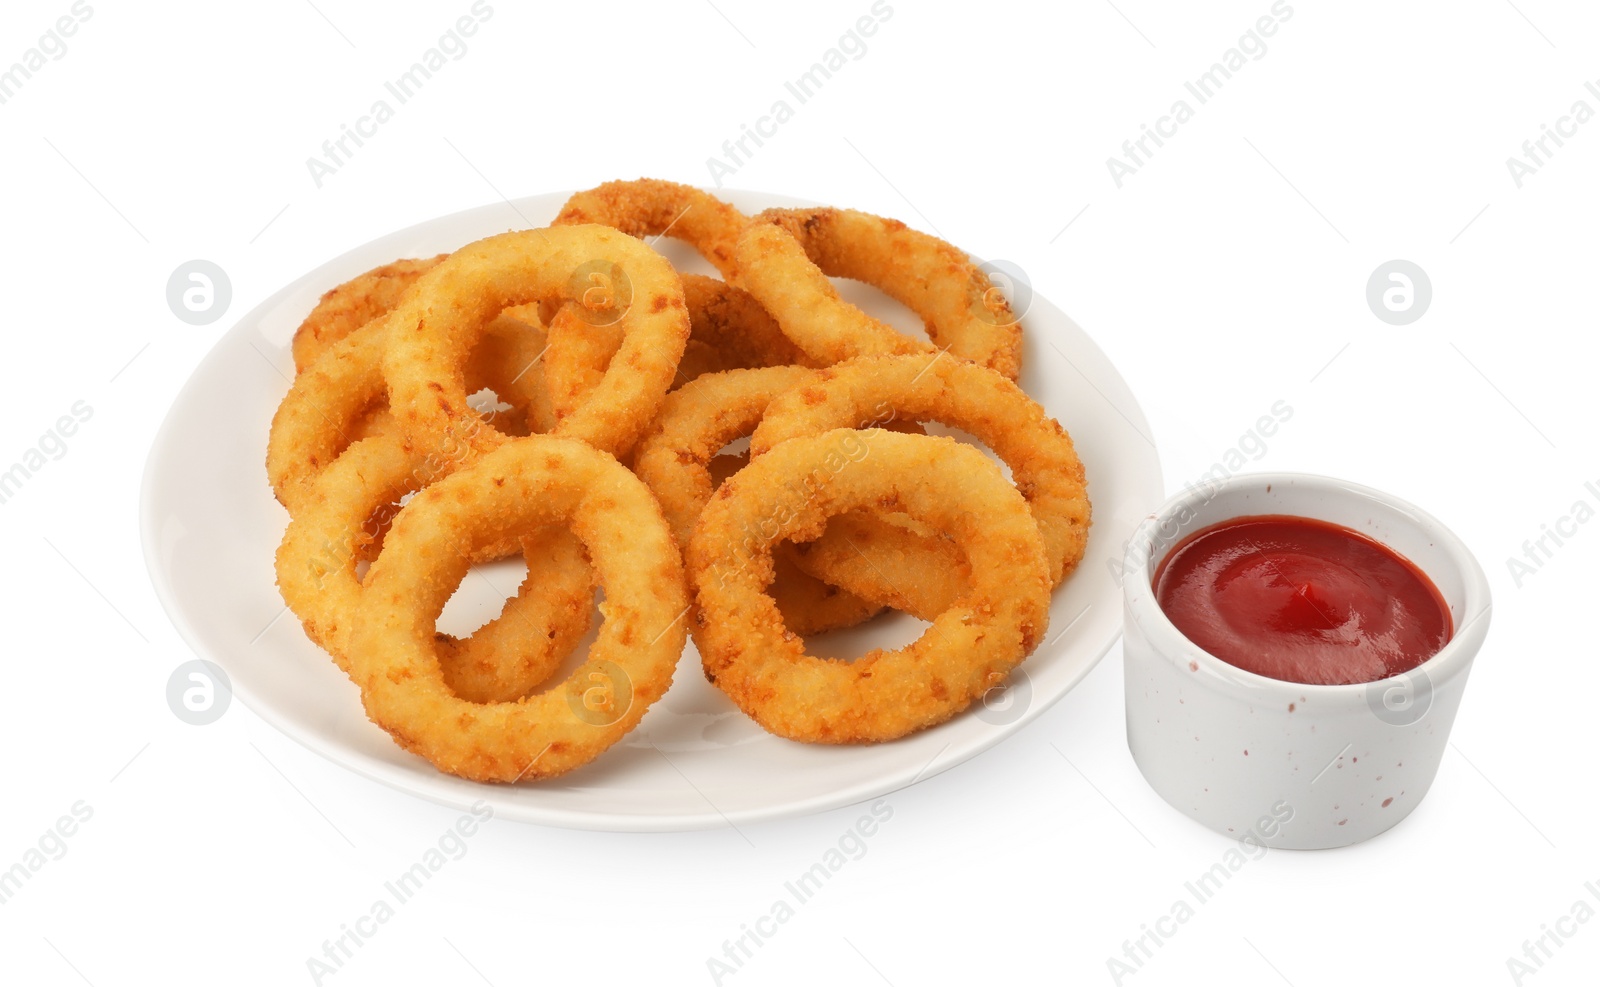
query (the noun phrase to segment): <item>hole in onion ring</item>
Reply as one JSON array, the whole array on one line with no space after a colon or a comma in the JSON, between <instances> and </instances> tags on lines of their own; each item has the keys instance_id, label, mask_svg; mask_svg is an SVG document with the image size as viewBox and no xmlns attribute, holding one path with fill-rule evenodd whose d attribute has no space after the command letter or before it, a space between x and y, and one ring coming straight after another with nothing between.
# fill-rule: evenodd
<instances>
[{"instance_id":1,"label":"hole in onion ring","mask_svg":"<svg viewBox=\"0 0 1600 987\"><path fill-rule=\"evenodd\" d=\"M435 623L436 632L464 639L476 633L484 626L502 616L508 603L518 592L529 572L526 560L519 555L500 560L473 564L441 611ZM551 670L549 674L526 694L536 697L560 685L584 664L599 633L604 599L604 588L596 587L587 605L590 612L587 631ZM549 627L529 626L529 633L549 634Z\"/></svg>"},{"instance_id":2,"label":"hole in onion ring","mask_svg":"<svg viewBox=\"0 0 1600 987\"><path fill-rule=\"evenodd\" d=\"M487 417L492 415L498 416L510 411L514 410L514 405L501 400L499 395L490 387L485 387L477 392L468 396L468 404L481 416Z\"/></svg>"},{"instance_id":3,"label":"hole in onion ring","mask_svg":"<svg viewBox=\"0 0 1600 987\"><path fill-rule=\"evenodd\" d=\"M460 638L466 638L503 613L503 609L527 575L526 562L520 558L511 558L501 561L474 565L445 607L436 623L436 631ZM584 664L598 635L601 621L600 605L604 600L604 589L597 588L590 604L591 614L588 631L559 662L545 679L531 689L528 695L540 695L561 684Z\"/></svg>"},{"instance_id":4,"label":"hole in onion ring","mask_svg":"<svg viewBox=\"0 0 1600 987\"><path fill-rule=\"evenodd\" d=\"M382 549L383 541L396 514L416 494L414 490L404 494L398 498L378 506L362 525L360 542L356 549L355 577L358 583L363 582L370 565Z\"/></svg>"},{"instance_id":5,"label":"hole in onion ring","mask_svg":"<svg viewBox=\"0 0 1600 987\"><path fill-rule=\"evenodd\" d=\"M474 564L443 609L436 623L437 631L461 638L465 638L501 614L505 605L526 577L528 570L525 560L518 556L497 561Z\"/></svg>"},{"instance_id":6,"label":"hole in onion ring","mask_svg":"<svg viewBox=\"0 0 1600 987\"><path fill-rule=\"evenodd\" d=\"M815 657L849 663L876 649L893 650L907 646L921 637L933 625L909 614L894 610L887 610L854 627L832 630L804 637L806 652Z\"/></svg>"},{"instance_id":7,"label":"hole in onion ring","mask_svg":"<svg viewBox=\"0 0 1600 987\"><path fill-rule=\"evenodd\" d=\"M964 444L975 447L994 463L1008 480L1015 482L1011 466L1002 459L985 443L970 433L960 429L947 426L939 422L931 421L919 422L929 435L946 436Z\"/></svg>"},{"instance_id":8,"label":"hole in onion ring","mask_svg":"<svg viewBox=\"0 0 1600 987\"><path fill-rule=\"evenodd\" d=\"M915 641L929 625L905 614L889 610L852 627L801 636L806 642L809 652L820 657L851 661L875 648L897 648ZM707 464L715 488L749 463L749 435L730 441ZM786 625L792 633L795 628Z\"/></svg>"},{"instance_id":9,"label":"hole in onion ring","mask_svg":"<svg viewBox=\"0 0 1600 987\"><path fill-rule=\"evenodd\" d=\"M672 266L680 275L695 274L719 279L723 279L723 274L692 247L669 234L647 239L650 246L668 260Z\"/></svg>"},{"instance_id":10,"label":"hole in onion ring","mask_svg":"<svg viewBox=\"0 0 1600 987\"><path fill-rule=\"evenodd\" d=\"M854 306L873 318L892 327L907 336L922 342L931 342L924 321L907 306L872 284L843 277L830 277L829 281L833 284L843 301Z\"/></svg>"}]
</instances>

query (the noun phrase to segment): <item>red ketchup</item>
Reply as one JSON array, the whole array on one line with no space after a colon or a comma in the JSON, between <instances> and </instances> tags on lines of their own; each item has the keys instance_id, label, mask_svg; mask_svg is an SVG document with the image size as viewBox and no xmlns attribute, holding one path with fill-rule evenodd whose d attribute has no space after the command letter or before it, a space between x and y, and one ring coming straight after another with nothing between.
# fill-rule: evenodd
<instances>
[{"instance_id":1,"label":"red ketchup","mask_svg":"<svg viewBox=\"0 0 1600 987\"><path fill-rule=\"evenodd\" d=\"M1350 529L1327 522L1292 516L1263 515L1239 518L1207 528L1183 540L1162 560L1153 580L1158 605L1186 637L1205 651L1235 666L1270 678L1308 684L1363 683L1408 672L1438 652L1453 634L1452 619L1440 592L1420 569L1385 546Z\"/></svg>"}]
</instances>

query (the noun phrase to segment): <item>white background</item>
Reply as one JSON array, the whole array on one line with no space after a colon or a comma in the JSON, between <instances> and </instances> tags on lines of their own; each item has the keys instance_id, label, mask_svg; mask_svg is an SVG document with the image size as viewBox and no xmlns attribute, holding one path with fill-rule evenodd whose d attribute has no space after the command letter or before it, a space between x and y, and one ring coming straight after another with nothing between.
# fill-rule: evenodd
<instances>
[{"instance_id":1,"label":"white background","mask_svg":"<svg viewBox=\"0 0 1600 987\"><path fill-rule=\"evenodd\" d=\"M1505 161L1572 106L1600 76L1599 12L1553 0L1414 5L1302 3L1253 59L1119 190L1105 166L1271 7L1269 0L1193 4L1093 0L1044 8L1002 2L942 9L894 0L892 18L727 182L900 216L981 256L1012 260L1104 346L1142 398L1173 491L1221 458L1276 400L1295 410L1254 466L1329 472L1422 503L1466 538L1489 572L1497 609L1433 792L1411 819L1371 844L1325 853L1273 852L1247 866L1126 984L1513 983L1506 964L1597 882L1594 607L1600 524L1587 524L1519 587L1505 564L1600 484L1594 428L1597 120L1586 125L1518 189ZM6 749L0 868L11 866L80 799L94 815L0 913L8 983L310 983L306 964L451 826L458 814L360 780L285 740L239 705L204 729L179 723L163 699L168 674L189 658L145 578L136 524L140 471L155 429L187 374L233 319L299 273L381 233L487 201L645 175L708 184L707 163L869 10L868 2L495 5L464 57L445 68L320 189L305 165L470 7L321 0L242 9L207 3L101 5L54 59L0 108L6 352L0 466L18 460L80 399L94 416L0 511L9 651L0 733ZM1124 743L1118 650L1035 724L984 756L890 797L893 819L727 983L1113 982L1106 965L1230 846L1162 804L1138 775ZM733 831L625 837L494 822L327 983L713 983L707 965L861 814L852 809ZM167 309L164 286L175 266L198 256L221 264L234 284L230 317L205 328L181 324ZM1386 326L1365 303L1368 274L1393 257L1416 261L1432 276L1432 308L1412 326ZM1600 921L1590 921L1525 983L1592 983L1600 966ZM70 4L26 0L0 10L0 67L30 48Z\"/></svg>"}]
</instances>

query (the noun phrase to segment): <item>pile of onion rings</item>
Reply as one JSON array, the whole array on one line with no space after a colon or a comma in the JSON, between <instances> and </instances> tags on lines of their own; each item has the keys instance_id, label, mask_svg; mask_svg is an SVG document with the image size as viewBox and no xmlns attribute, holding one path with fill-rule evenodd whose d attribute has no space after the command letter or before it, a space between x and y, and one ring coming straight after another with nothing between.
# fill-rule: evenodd
<instances>
[{"instance_id":1,"label":"pile of onion rings","mask_svg":"<svg viewBox=\"0 0 1600 987\"><path fill-rule=\"evenodd\" d=\"M1019 388L1023 328L1003 293L963 251L894 220L835 208L770 210L751 216L699 189L643 178L574 194L549 227L498 234L435 258L395 260L329 289L293 337L295 376L271 424L267 479L290 519L275 560L280 592L308 635L356 685L370 720L442 771L485 782L549 778L588 764L635 727L668 688L687 637L694 637L706 678L767 731L792 740L835 744L889 741L957 716L1028 657L1045 635L1051 591L1079 565L1091 521L1084 472L1068 434ZM497 617L460 640L437 632L439 615L473 565L519 556L529 573ZM806 637L864 623L886 610L904 611L932 624L913 644L844 661L808 654ZM830 278L864 280L903 304L925 325L927 340L904 333L842 300ZM663 236L686 243L722 278L677 271L652 245ZM994 452L925 432L922 422L963 430ZM573 654L593 626L595 590L606 593L596 638L584 656Z\"/></svg>"}]
</instances>

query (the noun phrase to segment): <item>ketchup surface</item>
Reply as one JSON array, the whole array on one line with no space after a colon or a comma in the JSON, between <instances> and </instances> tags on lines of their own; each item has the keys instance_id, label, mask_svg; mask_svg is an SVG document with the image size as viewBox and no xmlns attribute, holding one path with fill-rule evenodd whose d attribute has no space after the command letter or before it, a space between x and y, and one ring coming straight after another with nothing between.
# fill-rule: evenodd
<instances>
[{"instance_id":1,"label":"ketchup surface","mask_svg":"<svg viewBox=\"0 0 1600 987\"><path fill-rule=\"evenodd\" d=\"M1152 583L1158 603L1177 628L1198 647L1233 665L1270 678L1309 684L1361 683L1405 673L1439 652L1454 631L1448 608L1437 588L1418 568L1385 546L1346 527L1301 517L1264 515L1236 519L1199 531L1176 545L1159 566Z\"/></svg>"}]
</instances>

